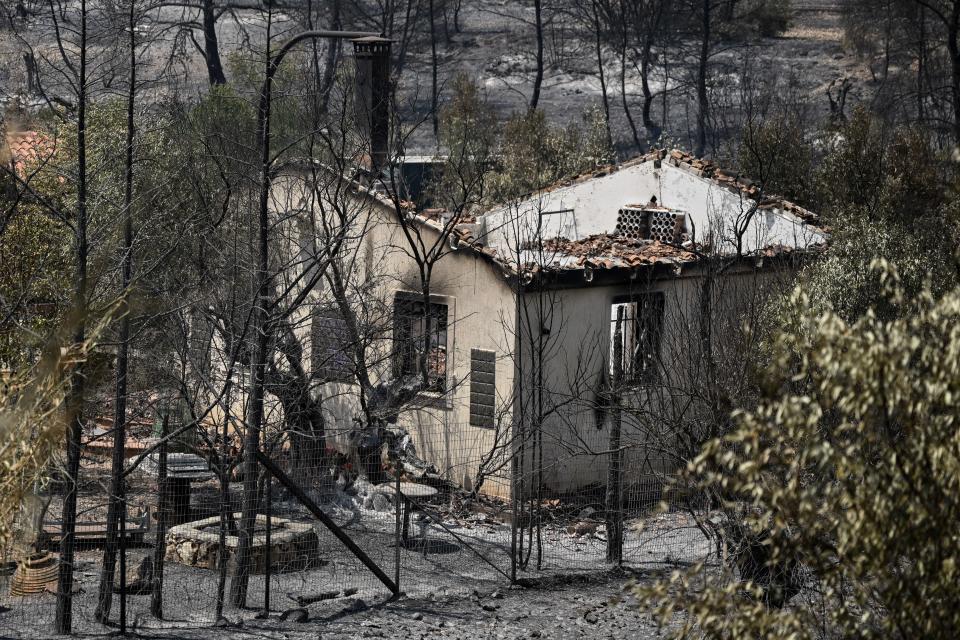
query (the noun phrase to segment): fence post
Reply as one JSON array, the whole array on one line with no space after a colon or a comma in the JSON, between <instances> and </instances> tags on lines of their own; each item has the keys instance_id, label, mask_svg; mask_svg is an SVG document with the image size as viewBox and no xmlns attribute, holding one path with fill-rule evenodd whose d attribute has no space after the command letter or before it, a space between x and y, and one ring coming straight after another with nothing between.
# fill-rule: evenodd
<instances>
[{"instance_id":1,"label":"fence post","mask_svg":"<svg viewBox=\"0 0 960 640\"><path fill-rule=\"evenodd\" d=\"M71 382L74 397L70 399L66 414L67 425L66 448L67 457L64 500L61 519L60 564L58 568L55 621L55 629L58 634L67 635L72 633L72 612L74 575L74 555L79 478L82 440L82 407L75 397L82 397L83 387L78 374L74 374L75 380Z\"/></svg>"},{"instance_id":2,"label":"fence post","mask_svg":"<svg viewBox=\"0 0 960 640\"><path fill-rule=\"evenodd\" d=\"M226 549L226 535L232 510L230 499L229 485L231 469L229 457L229 436L232 378L228 378L225 388L224 417L223 429L219 453L218 477L220 482L220 497L218 550ZM227 554L221 551L217 557L218 582L215 609L215 621L219 622L222 617L225 597L227 566Z\"/></svg>"},{"instance_id":3,"label":"fence post","mask_svg":"<svg viewBox=\"0 0 960 640\"><path fill-rule=\"evenodd\" d=\"M265 573L264 596L263 610L261 616L263 619L269 617L270 607L270 598L272 563L271 541L272 531L272 478L270 474L265 474L266 525L265 536Z\"/></svg>"},{"instance_id":4,"label":"fence post","mask_svg":"<svg viewBox=\"0 0 960 640\"><path fill-rule=\"evenodd\" d=\"M122 486L125 483L121 480L121 493L119 497L120 502L119 517L119 585L120 590L119 607L119 632L121 636L125 636L127 631L126 604L127 604L127 582L126 543L126 537L127 503L125 490Z\"/></svg>"},{"instance_id":5,"label":"fence post","mask_svg":"<svg viewBox=\"0 0 960 640\"><path fill-rule=\"evenodd\" d=\"M406 507L403 506L400 488L401 478L401 459L398 451L394 465L395 473L395 493L394 497L395 515L395 582L397 593L400 591L401 557L401 538L402 534L401 527L401 510Z\"/></svg>"},{"instance_id":6,"label":"fence post","mask_svg":"<svg viewBox=\"0 0 960 640\"><path fill-rule=\"evenodd\" d=\"M150 611L153 616L159 619L163 618L162 594L163 590L163 576L167 520L169 509L169 489L167 479L167 455L168 447L167 440L169 429L169 412L166 412L161 423L161 440L158 454L158 464L157 468L159 495L159 501L157 514L157 527L153 563L153 580Z\"/></svg>"},{"instance_id":7,"label":"fence post","mask_svg":"<svg viewBox=\"0 0 960 640\"><path fill-rule=\"evenodd\" d=\"M622 564L623 524L622 501L622 482L621 417L620 398L623 375L623 332L624 310L622 306L617 309L616 325L613 338L614 342L612 388L611 400L612 404L610 437L609 442L609 461L605 502L607 539L606 562Z\"/></svg>"},{"instance_id":8,"label":"fence post","mask_svg":"<svg viewBox=\"0 0 960 640\"><path fill-rule=\"evenodd\" d=\"M518 556L518 543L519 495L521 484L519 480L520 468L518 463L517 436L517 426L516 415L511 421L511 488L510 492L511 500L511 563L510 578L511 584L515 584L517 580Z\"/></svg>"}]
</instances>

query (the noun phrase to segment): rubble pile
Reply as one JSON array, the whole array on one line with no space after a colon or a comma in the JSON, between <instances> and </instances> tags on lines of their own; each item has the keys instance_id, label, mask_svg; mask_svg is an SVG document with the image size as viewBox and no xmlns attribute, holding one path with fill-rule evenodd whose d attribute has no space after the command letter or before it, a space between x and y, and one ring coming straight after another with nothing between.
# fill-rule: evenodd
<instances>
[{"instance_id":1,"label":"rubble pile","mask_svg":"<svg viewBox=\"0 0 960 640\"><path fill-rule=\"evenodd\" d=\"M597 234L575 241L564 238L551 239L543 243L544 251L573 259L564 265L568 268L582 268L587 266L597 268L630 267L666 261L673 263L694 261L697 257L692 251L655 240L645 240L609 234Z\"/></svg>"}]
</instances>

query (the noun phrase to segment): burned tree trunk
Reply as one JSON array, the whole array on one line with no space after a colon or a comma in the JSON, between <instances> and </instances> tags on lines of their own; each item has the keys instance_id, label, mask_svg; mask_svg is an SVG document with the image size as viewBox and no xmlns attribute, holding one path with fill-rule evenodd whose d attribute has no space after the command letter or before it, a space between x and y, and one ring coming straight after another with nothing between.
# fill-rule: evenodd
<instances>
[{"instance_id":1,"label":"burned tree trunk","mask_svg":"<svg viewBox=\"0 0 960 640\"><path fill-rule=\"evenodd\" d=\"M536 73L534 81L533 92L530 102L529 111L537 110L544 76L544 42L543 31L542 0L534 0L535 20L536 46Z\"/></svg>"},{"instance_id":2,"label":"burned tree trunk","mask_svg":"<svg viewBox=\"0 0 960 640\"><path fill-rule=\"evenodd\" d=\"M625 26L621 34L620 51L620 72L619 79L621 99L624 112L630 127L632 138L638 149L643 148L636 125L630 110L626 89L627 42L627 34Z\"/></svg>"},{"instance_id":3,"label":"burned tree trunk","mask_svg":"<svg viewBox=\"0 0 960 640\"><path fill-rule=\"evenodd\" d=\"M57 587L55 622L56 633L69 634L72 629L73 564L77 509L77 492L80 467L83 409L86 388L83 366L79 365L72 374L65 404L65 415L67 440L66 488L62 511L62 529ZM74 300L76 323L73 339L75 344L82 344L86 338L88 240L87 235L87 161L86 157L87 43L87 0L80 0L80 14L77 75L77 202L75 222L76 270Z\"/></svg>"},{"instance_id":4,"label":"burned tree trunk","mask_svg":"<svg viewBox=\"0 0 960 640\"><path fill-rule=\"evenodd\" d=\"M216 23L215 8L212 0L204 0L202 7L202 22L204 41L204 57L208 75L209 84L213 86L227 84L219 52L219 45L216 30Z\"/></svg>"},{"instance_id":5,"label":"burned tree trunk","mask_svg":"<svg viewBox=\"0 0 960 640\"><path fill-rule=\"evenodd\" d=\"M328 44L325 66L319 90L320 111L325 113L328 108L330 93L334 83L336 67L342 48L342 41L339 39L332 39ZM341 28L340 10L341 0L333 0L331 8L330 30L338 30Z\"/></svg>"},{"instance_id":6,"label":"burned tree trunk","mask_svg":"<svg viewBox=\"0 0 960 640\"><path fill-rule=\"evenodd\" d=\"M696 87L697 93L697 137L695 149L695 154L700 157L705 153L707 138L708 99L707 88L707 72L710 50L712 0L702 0L702 23Z\"/></svg>"},{"instance_id":7,"label":"burned tree trunk","mask_svg":"<svg viewBox=\"0 0 960 640\"><path fill-rule=\"evenodd\" d=\"M641 84L643 95L642 120L645 128L647 132L648 138L651 142L655 141L661 135L661 128L652 120L652 107L654 96L650 88L649 81L649 74L652 55L652 38L648 38L644 45L641 55Z\"/></svg>"},{"instance_id":8,"label":"burned tree trunk","mask_svg":"<svg viewBox=\"0 0 960 640\"><path fill-rule=\"evenodd\" d=\"M623 376L623 334L624 312L622 307L617 309L617 314L614 341L611 420L609 444L609 461L605 501L607 539L606 562L621 564L622 560L623 531L622 494L622 463L623 453L621 448L622 420L620 408L620 398Z\"/></svg>"},{"instance_id":9,"label":"burned tree trunk","mask_svg":"<svg viewBox=\"0 0 960 640\"><path fill-rule=\"evenodd\" d=\"M325 423L321 409L321 402L312 397L307 378L289 375L280 375L274 371L270 377L269 392L279 400L284 412L285 429L288 435L291 448L293 466L299 476L298 481L313 484L321 476L324 469L326 444L325 431Z\"/></svg>"},{"instance_id":10,"label":"burned tree trunk","mask_svg":"<svg viewBox=\"0 0 960 640\"><path fill-rule=\"evenodd\" d=\"M438 100L438 62L436 42L435 13L434 0L429 0L429 23L431 42L431 112L433 135L439 146L439 123Z\"/></svg>"},{"instance_id":11,"label":"burned tree trunk","mask_svg":"<svg viewBox=\"0 0 960 640\"><path fill-rule=\"evenodd\" d=\"M597 61L599 81L600 81L602 103L605 119L605 130L607 139L606 141L610 148L614 146L610 126L610 107L603 61L602 46L602 32L597 5L597 0L593 0L591 6L594 31L594 37L595 53Z\"/></svg>"},{"instance_id":12,"label":"burned tree trunk","mask_svg":"<svg viewBox=\"0 0 960 640\"><path fill-rule=\"evenodd\" d=\"M311 483L321 477L324 469L326 444L325 421L322 412L322 402L311 394L310 377L303 365L303 348L289 324L284 324L278 332L277 347L284 357L288 370L282 371L272 360L268 365L270 370L267 382L267 391L279 400L283 409L286 430L290 442L294 465L300 476L299 480Z\"/></svg>"},{"instance_id":13,"label":"burned tree trunk","mask_svg":"<svg viewBox=\"0 0 960 640\"><path fill-rule=\"evenodd\" d=\"M95 619L105 623L110 617L115 569L119 541L117 536L119 524L121 536L125 534L125 510L124 455L126 443L126 412L128 360L130 337L129 300L125 298L120 327L116 369L111 477L111 484L106 527L106 543L104 547L98 602L95 612ZM133 228L132 218L134 166L134 141L136 133L134 117L136 102L136 2L131 0L129 7L129 73L126 115L126 144L124 180L124 227L122 245L121 287L124 296L129 296L132 276L132 258ZM121 619L121 628L125 628L125 620ZM125 598L125 593L121 593L121 598Z\"/></svg>"}]
</instances>

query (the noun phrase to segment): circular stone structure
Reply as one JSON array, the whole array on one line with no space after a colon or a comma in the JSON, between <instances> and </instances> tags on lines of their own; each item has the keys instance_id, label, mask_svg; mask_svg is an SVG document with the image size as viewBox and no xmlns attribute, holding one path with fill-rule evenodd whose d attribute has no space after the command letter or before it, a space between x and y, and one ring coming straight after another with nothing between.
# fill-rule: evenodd
<instances>
[{"instance_id":1,"label":"circular stone structure","mask_svg":"<svg viewBox=\"0 0 960 640\"><path fill-rule=\"evenodd\" d=\"M220 546L220 516L216 516L173 526L166 535L165 559L194 567L212 569L217 568ZM274 517L271 521L271 536L269 549L272 572L297 571L313 565L318 559L318 537L312 525ZM266 515L257 514L252 549L252 573L264 573L267 555L266 536ZM239 542L238 536L227 533L225 542L228 564L233 564ZM241 513L235 513L233 517L239 527Z\"/></svg>"}]
</instances>

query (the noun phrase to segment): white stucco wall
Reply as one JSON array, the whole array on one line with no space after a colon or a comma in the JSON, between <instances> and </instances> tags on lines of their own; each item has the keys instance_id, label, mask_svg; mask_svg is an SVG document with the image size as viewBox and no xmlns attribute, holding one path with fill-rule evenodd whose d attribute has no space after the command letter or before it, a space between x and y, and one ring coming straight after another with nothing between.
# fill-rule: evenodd
<instances>
[{"instance_id":1,"label":"white stucco wall","mask_svg":"<svg viewBox=\"0 0 960 640\"><path fill-rule=\"evenodd\" d=\"M804 223L794 215L779 208L763 209L753 213L754 202L710 179L698 176L687 169L675 166L664 160L658 168L650 161L623 167L604 176L539 193L517 203L491 211L484 216L485 242L508 256L515 253L518 237L521 245L541 234L543 238L562 237L573 240L596 234L614 233L618 212L625 205L644 205L655 195L659 205L687 213L689 228L698 243L713 235L721 253L735 253L738 231L742 238L742 252L749 253L766 246L784 245L796 248L806 248L823 243L826 238L820 230Z\"/></svg>"},{"instance_id":2,"label":"white stucco wall","mask_svg":"<svg viewBox=\"0 0 960 640\"><path fill-rule=\"evenodd\" d=\"M643 420L643 412L680 412L667 387L681 384L684 370L695 369L699 356L691 338L698 317L701 281L688 273L647 283L581 286L545 293L547 327L540 327L535 294L528 294L520 316L537 319L536 330L517 324L517 306L510 286L499 268L466 247L445 255L435 266L431 290L434 300L448 304L447 393L442 399L425 394L400 419L413 436L418 453L453 483L472 489L483 467L494 474L484 480L483 492L507 496L510 486L510 466L498 465L514 446L513 429L529 428L535 370L531 367L542 329L546 329L542 384L549 410L543 425L544 482L549 493L564 493L600 484L606 479L609 417L599 419L595 411L597 379L608 365L611 305L615 297L648 289L665 293L665 327L672 335L664 365L675 372L668 385L627 398L640 418L623 420L628 483L655 482L676 463L666 451L672 434L655 432L657 420ZM662 205L688 212L694 229L705 229L719 210L730 220L751 205L726 189L665 162L659 170L648 162L624 168L608 175L543 194L540 198L487 214L488 242L509 256L509 244L540 211L572 210L544 216L543 237L579 238L614 230L618 210L625 205L646 203L654 194ZM419 276L392 210L363 194L349 197L358 215L355 225L368 231L351 240L349 276L357 286L371 278L375 282L368 295L380 305L387 325L396 291L419 291ZM469 425L470 349L495 351L499 428L489 429ZM822 234L787 213L765 210L751 220L745 250L776 243L802 247L824 241ZM329 425L342 447L360 409L354 384L327 383L320 386ZM389 375L390 332L372 350L376 379ZM320 286L311 301L320 305L329 300L330 293ZM718 314L717 331L732 329L728 317ZM738 277L747 291L756 277L752 273ZM309 310L297 318L300 328L309 327ZM291 243L291 251L304 251L303 237ZM517 368L523 397L514 398ZM308 351L310 332L300 331ZM277 188L297 191L286 183ZM425 239L435 233L423 228ZM724 226L714 220L714 230Z\"/></svg>"},{"instance_id":3,"label":"white stucco wall","mask_svg":"<svg viewBox=\"0 0 960 640\"><path fill-rule=\"evenodd\" d=\"M484 475L483 491L506 496L509 490L509 467L497 470L496 444L509 438L511 397L513 388L514 312L511 293L498 269L467 250L447 252L435 265L431 280L431 299L447 305L447 394L421 393L401 415L399 424L411 432L418 454L452 482L471 489L478 481L478 475ZM369 277L375 284L369 295L375 297L383 312L380 322L387 331L370 351L375 384L391 376L391 314L396 292L420 293L421 282L416 263L410 256L407 242L392 210L363 196L356 196L355 203L362 213L356 224L367 228L363 238L356 240L350 251L356 254L349 276L357 287ZM496 355L497 428L470 426L470 349L493 351ZM331 430L340 433L338 441L343 449L355 416L361 415L356 385L341 383L326 383L321 386ZM428 244L437 236L433 230L421 227L420 232ZM329 301L330 293L322 290L315 302Z\"/></svg>"},{"instance_id":4,"label":"white stucco wall","mask_svg":"<svg viewBox=\"0 0 960 640\"><path fill-rule=\"evenodd\" d=\"M700 307L705 279L697 275L628 284L575 287L546 294L545 300L554 310L543 363L546 415L543 427L546 493L550 495L581 491L605 484L609 459L611 415L596 414L597 391L603 372L608 372L612 331L611 312L615 298L646 292L663 292L664 311L659 358L660 376L656 384L627 390L623 395L622 444L626 449L624 459L625 482L628 486L659 487L667 474L678 466L684 445L697 436L692 430L705 426L703 386L707 376L700 347ZM715 284L711 327L714 333L714 359L725 376L744 372L738 333L752 318L769 292L778 290L792 279L791 270L758 272L747 271L732 275ZM527 344L523 350L521 378L530 389L535 376L536 345ZM533 452L529 452L524 475L529 483L534 476L530 465ZM536 405L529 393L525 397L528 408Z\"/></svg>"}]
</instances>

